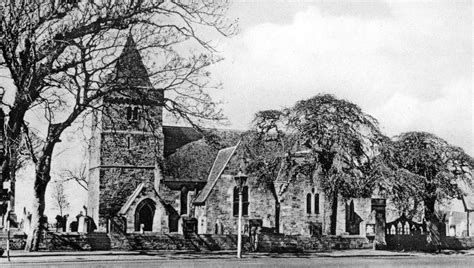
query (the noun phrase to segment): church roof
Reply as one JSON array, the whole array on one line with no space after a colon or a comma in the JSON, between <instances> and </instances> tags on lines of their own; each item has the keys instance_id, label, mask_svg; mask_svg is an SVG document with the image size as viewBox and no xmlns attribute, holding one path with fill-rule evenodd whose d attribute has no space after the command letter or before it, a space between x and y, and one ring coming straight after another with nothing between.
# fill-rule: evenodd
<instances>
[{"instance_id":1,"label":"church roof","mask_svg":"<svg viewBox=\"0 0 474 268\"><path fill-rule=\"evenodd\" d=\"M472 195L468 195L470 196L463 196L462 198L465 209L465 211L474 211L474 196Z\"/></svg>"},{"instance_id":2,"label":"church roof","mask_svg":"<svg viewBox=\"0 0 474 268\"><path fill-rule=\"evenodd\" d=\"M196 205L200 205L204 204L215 185L218 179L219 179L227 164L233 155L238 146L239 146L240 142L238 144L232 147L225 148L220 150L217 155L215 159L214 163L209 174L207 183L203 189L193 203Z\"/></svg>"},{"instance_id":3,"label":"church roof","mask_svg":"<svg viewBox=\"0 0 474 268\"><path fill-rule=\"evenodd\" d=\"M115 68L115 79L119 80L117 82L136 87L138 86L149 87L151 86L148 73L136 44L131 34L130 33L122 51L117 61Z\"/></svg>"},{"instance_id":4,"label":"church roof","mask_svg":"<svg viewBox=\"0 0 474 268\"><path fill-rule=\"evenodd\" d=\"M134 103L148 105L159 103L161 102L163 93L162 90L154 89L150 80L147 69L144 64L142 57L136 43L131 34L129 34L121 52L114 65L114 70L106 79L109 87L115 89L111 94L107 94L105 98L108 102L123 103Z\"/></svg>"},{"instance_id":5,"label":"church roof","mask_svg":"<svg viewBox=\"0 0 474 268\"><path fill-rule=\"evenodd\" d=\"M173 126L163 126L164 142L164 156L166 157L174 153L178 149L183 146L194 141L200 140L203 136L203 135L191 127Z\"/></svg>"}]
</instances>

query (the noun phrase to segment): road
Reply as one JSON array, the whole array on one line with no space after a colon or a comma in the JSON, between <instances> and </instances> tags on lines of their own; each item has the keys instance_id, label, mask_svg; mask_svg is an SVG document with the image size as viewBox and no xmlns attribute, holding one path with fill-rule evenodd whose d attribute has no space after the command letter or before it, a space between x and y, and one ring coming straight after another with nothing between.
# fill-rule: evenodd
<instances>
[{"instance_id":1,"label":"road","mask_svg":"<svg viewBox=\"0 0 474 268\"><path fill-rule=\"evenodd\" d=\"M113 259L95 260L89 260L85 257L80 257L63 261L58 259L40 262L36 262L32 260L29 262L13 262L9 264L2 263L2 267L99 267L103 268L108 267L138 267L142 268L149 267L235 267L381 267L385 268L394 267L474 267L474 256L462 256L457 255L453 256L397 256L367 257L325 257L313 256L291 257L284 256L280 257L276 256L272 257L249 257L241 259L215 257L217 258L179 259L166 259L153 256L143 256L139 258L132 256L124 256Z\"/></svg>"}]
</instances>

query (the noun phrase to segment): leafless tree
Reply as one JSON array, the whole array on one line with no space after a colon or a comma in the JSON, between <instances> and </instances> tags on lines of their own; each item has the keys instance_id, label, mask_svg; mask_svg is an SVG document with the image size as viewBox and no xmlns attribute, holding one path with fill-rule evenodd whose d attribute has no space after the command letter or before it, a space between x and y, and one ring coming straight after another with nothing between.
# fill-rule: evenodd
<instances>
[{"instance_id":1,"label":"leafless tree","mask_svg":"<svg viewBox=\"0 0 474 268\"><path fill-rule=\"evenodd\" d=\"M37 250L40 234L40 221L45 209L45 191L51 177L50 172L53 152L63 132L84 115L102 108L100 99L126 87L127 81L119 81L110 78L117 74L110 74L117 64L117 57L129 35L134 35L136 44L144 60L148 60L148 74L153 81L152 85L143 85L149 89L158 89L172 93L160 103L172 113L198 127L199 120L214 120L222 118L222 114L205 90L219 86L210 83L206 67L219 60L207 34L210 29L219 34L227 35L235 32L235 25L224 17L228 7L228 1L175 1L153 0L136 1L132 0L116 1L112 0L80 1L9 0L0 2L0 48L2 55L0 67L8 70L15 89L7 89L1 100L6 112L5 135L5 152L3 156L2 171L14 185L16 166L21 142L26 142L32 160L35 165L34 196L31 231L28 235L27 250ZM27 121L28 115L45 123L47 127L41 131L42 145L36 150L30 142L30 129L33 122Z\"/></svg>"},{"instance_id":2,"label":"leafless tree","mask_svg":"<svg viewBox=\"0 0 474 268\"><path fill-rule=\"evenodd\" d=\"M88 190L87 185L87 172L88 174L87 165L85 161L85 160L81 162L79 166L73 168L67 169L63 169L61 173L61 176L65 182L72 181L79 185L82 188L87 191Z\"/></svg>"},{"instance_id":3,"label":"leafless tree","mask_svg":"<svg viewBox=\"0 0 474 268\"><path fill-rule=\"evenodd\" d=\"M54 185L53 191L51 195L52 199L53 199L54 205L59 211L59 215L63 217L63 212L69 208L70 206L67 196L64 189L64 182L62 181L57 181Z\"/></svg>"}]
</instances>

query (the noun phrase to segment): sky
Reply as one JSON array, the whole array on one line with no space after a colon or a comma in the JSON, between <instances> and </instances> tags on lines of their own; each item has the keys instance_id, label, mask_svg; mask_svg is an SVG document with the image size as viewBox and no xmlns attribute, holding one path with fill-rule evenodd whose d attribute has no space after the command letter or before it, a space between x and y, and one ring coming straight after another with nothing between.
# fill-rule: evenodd
<instances>
[{"instance_id":1,"label":"sky","mask_svg":"<svg viewBox=\"0 0 474 268\"><path fill-rule=\"evenodd\" d=\"M382 130L390 137L406 131L424 131L431 132L462 148L473 156L472 82L472 5L470 1L325 1L235 1L228 16L240 18L240 33L232 38L220 40L218 47L225 60L214 67L213 73L215 78L223 82L225 88L215 96L224 102L223 108L232 128L246 129L256 111L266 109L276 109L293 105L296 101L314 96L319 93L329 93L357 104L367 113L378 119Z\"/></svg>"},{"instance_id":2,"label":"sky","mask_svg":"<svg viewBox=\"0 0 474 268\"><path fill-rule=\"evenodd\" d=\"M320 93L329 93L357 104L367 113L378 119L382 130L389 137L408 131L425 131L433 133L462 148L471 155L474 155L472 106L473 102L472 7L471 1L378 1L374 0L354 1L234 1L229 12L229 18L239 18L240 32L231 38L220 38L214 41L219 52L225 59L211 68L214 79L223 83L223 90L210 94L217 100L222 101L222 107L228 119L227 129L248 129L254 113L260 110L282 108L292 106L296 101L314 96ZM87 193L77 186L69 185L67 193L71 199L70 215L76 215L86 202ZM26 189L17 194L17 209L25 206L32 193L26 186L32 182L22 181L16 188ZM62 153L61 159L80 159L81 152L70 148ZM52 214L54 209L50 205L46 213ZM71 168L78 163L67 161ZM24 174L32 174L27 169Z\"/></svg>"}]
</instances>

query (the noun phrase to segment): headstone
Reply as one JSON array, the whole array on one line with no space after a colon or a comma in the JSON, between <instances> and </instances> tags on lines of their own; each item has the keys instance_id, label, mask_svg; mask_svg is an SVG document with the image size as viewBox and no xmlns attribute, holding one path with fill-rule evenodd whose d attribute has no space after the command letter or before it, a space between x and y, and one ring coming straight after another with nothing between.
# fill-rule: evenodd
<instances>
[{"instance_id":1,"label":"headstone","mask_svg":"<svg viewBox=\"0 0 474 268\"><path fill-rule=\"evenodd\" d=\"M371 207L375 212L375 232L374 245L374 249L384 249L386 246L385 234L386 212L386 199L372 199L371 202Z\"/></svg>"},{"instance_id":2,"label":"headstone","mask_svg":"<svg viewBox=\"0 0 474 268\"><path fill-rule=\"evenodd\" d=\"M78 218L78 230L76 231L83 233L87 233L87 225L85 223L85 216L82 216Z\"/></svg>"}]
</instances>

